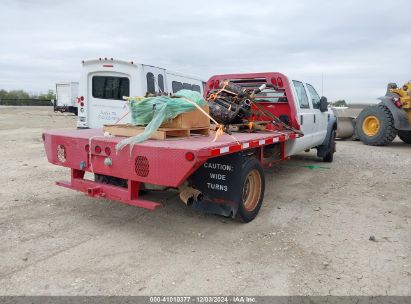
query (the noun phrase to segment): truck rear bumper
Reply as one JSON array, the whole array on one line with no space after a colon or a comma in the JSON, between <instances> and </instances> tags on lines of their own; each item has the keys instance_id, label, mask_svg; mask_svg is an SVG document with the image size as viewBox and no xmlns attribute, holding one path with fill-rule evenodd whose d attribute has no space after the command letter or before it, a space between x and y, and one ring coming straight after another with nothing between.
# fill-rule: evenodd
<instances>
[{"instance_id":1,"label":"truck rear bumper","mask_svg":"<svg viewBox=\"0 0 411 304\"><path fill-rule=\"evenodd\" d=\"M60 181L56 182L57 185L85 193L87 196L97 198L104 198L118 201L127 204L151 210L163 205L159 203L146 200L141 200L139 197L140 182L136 181L128 180L127 188L112 185L104 184L84 179L85 171L75 169L71 169L71 179L69 182L65 181Z\"/></svg>"}]
</instances>

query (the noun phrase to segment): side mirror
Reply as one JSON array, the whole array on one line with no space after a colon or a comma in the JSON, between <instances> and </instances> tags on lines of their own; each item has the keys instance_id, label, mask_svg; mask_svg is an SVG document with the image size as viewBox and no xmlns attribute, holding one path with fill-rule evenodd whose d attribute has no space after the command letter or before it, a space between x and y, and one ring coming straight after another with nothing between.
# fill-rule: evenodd
<instances>
[{"instance_id":1,"label":"side mirror","mask_svg":"<svg viewBox=\"0 0 411 304\"><path fill-rule=\"evenodd\" d=\"M326 97L322 96L320 100L320 106L319 108L321 112L326 112L328 109L328 102Z\"/></svg>"}]
</instances>

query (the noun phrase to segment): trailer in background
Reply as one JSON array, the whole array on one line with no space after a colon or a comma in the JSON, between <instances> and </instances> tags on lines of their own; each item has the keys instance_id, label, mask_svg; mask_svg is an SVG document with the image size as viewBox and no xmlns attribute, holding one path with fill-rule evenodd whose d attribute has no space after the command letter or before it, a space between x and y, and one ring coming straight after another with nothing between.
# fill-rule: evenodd
<instances>
[{"instance_id":1,"label":"trailer in background","mask_svg":"<svg viewBox=\"0 0 411 304\"><path fill-rule=\"evenodd\" d=\"M66 112L74 113L76 116L78 113L78 109L77 100L79 88L79 82L63 82L56 84L56 99L54 103L54 111L59 111L63 113Z\"/></svg>"},{"instance_id":2,"label":"trailer in background","mask_svg":"<svg viewBox=\"0 0 411 304\"><path fill-rule=\"evenodd\" d=\"M196 91L203 95L204 91L204 82L201 78L171 71L160 67L137 63L133 61L128 61L109 58L100 58L98 59L82 61L82 67L79 96L79 112L77 126L79 128L101 128L107 124L115 124L121 121L122 124L131 123L131 114L126 104L125 96L143 96L163 94L172 94L182 89Z\"/></svg>"}]
</instances>

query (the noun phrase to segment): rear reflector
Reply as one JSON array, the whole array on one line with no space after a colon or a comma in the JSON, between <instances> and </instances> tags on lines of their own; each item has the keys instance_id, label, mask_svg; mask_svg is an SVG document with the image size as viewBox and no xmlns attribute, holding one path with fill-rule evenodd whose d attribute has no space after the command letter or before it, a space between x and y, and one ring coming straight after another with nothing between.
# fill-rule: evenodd
<instances>
[{"instance_id":1,"label":"rear reflector","mask_svg":"<svg viewBox=\"0 0 411 304\"><path fill-rule=\"evenodd\" d=\"M58 145L57 148L57 157L60 162L64 163L66 160L67 155L66 152L65 147L62 145Z\"/></svg>"},{"instance_id":2,"label":"rear reflector","mask_svg":"<svg viewBox=\"0 0 411 304\"><path fill-rule=\"evenodd\" d=\"M103 67L112 67L114 66L110 64L107 64L103 65Z\"/></svg>"},{"instance_id":3,"label":"rear reflector","mask_svg":"<svg viewBox=\"0 0 411 304\"><path fill-rule=\"evenodd\" d=\"M191 152L187 152L185 155L186 160L189 161L193 161L195 157L195 155Z\"/></svg>"}]
</instances>

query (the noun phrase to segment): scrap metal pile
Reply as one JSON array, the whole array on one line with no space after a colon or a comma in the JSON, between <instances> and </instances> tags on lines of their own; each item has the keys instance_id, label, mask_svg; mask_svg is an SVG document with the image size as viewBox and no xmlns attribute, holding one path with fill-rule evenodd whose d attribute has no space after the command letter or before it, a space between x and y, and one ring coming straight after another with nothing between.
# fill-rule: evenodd
<instances>
[{"instance_id":1,"label":"scrap metal pile","mask_svg":"<svg viewBox=\"0 0 411 304\"><path fill-rule=\"evenodd\" d=\"M233 83L226 80L221 82L218 87L212 90L207 97L210 113L210 114L217 122L225 125L229 124L242 123L244 119L248 119L251 115L251 105L252 93L241 87Z\"/></svg>"},{"instance_id":2,"label":"scrap metal pile","mask_svg":"<svg viewBox=\"0 0 411 304\"><path fill-rule=\"evenodd\" d=\"M259 130L266 130L266 125L271 124L281 130L284 129L288 129L300 133L300 131L293 128L283 122L277 117L262 106L255 102L255 96L262 91L271 85L264 84L257 88L250 89L242 87L234 83L227 80L219 82L219 85L208 93L207 100L211 117L215 119L220 124L225 125L225 131L236 130L230 127L236 125L238 130L244 129L237 126L240 124L247 126L248 131ZM270 119L264 122L254 122L252 119L252 115L254 111L258 111Z\"/></svg>"}]
</instances>

